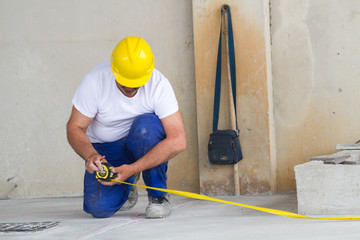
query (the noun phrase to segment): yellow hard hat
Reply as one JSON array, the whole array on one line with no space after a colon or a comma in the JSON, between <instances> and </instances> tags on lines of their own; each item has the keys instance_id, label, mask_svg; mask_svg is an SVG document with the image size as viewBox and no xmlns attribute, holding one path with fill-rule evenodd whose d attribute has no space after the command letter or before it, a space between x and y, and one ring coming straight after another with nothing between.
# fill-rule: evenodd
<instances>
[{"instance_id":1,"label":"yellow hard hat","mask_svg":"<svg viewBox=\"0 0 360 240\"><path fill-rule=\"evenodd\" d=\"M112 53L111 58L111 65L114 76L117 82L121 85L127 87L134 88L142 86L149 80L153 71L155 62L153 53L150 47L146 41L139 37L126 37L116 46Z\"/></svg>"}]
</instances>

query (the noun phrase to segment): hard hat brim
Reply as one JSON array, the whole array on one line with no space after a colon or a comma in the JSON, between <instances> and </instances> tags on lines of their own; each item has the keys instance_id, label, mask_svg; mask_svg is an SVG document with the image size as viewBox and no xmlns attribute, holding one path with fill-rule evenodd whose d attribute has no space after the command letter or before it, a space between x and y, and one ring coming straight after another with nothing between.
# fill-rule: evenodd
<instances>
[{"instance_id":1,"label":"hard hat brim","mask_svg":"<svg viewBox=\"0 0 360 240\"><path fill-rule=\"evenodd\" d=\"M147 74L140 78L136 79L137 80L127 78L113 71L113 72L115 79L120 85L131 88L137 88L142 86L146 84L149 80L152 74L153 70L153 67Z\"/></svg>"}]
</instances>

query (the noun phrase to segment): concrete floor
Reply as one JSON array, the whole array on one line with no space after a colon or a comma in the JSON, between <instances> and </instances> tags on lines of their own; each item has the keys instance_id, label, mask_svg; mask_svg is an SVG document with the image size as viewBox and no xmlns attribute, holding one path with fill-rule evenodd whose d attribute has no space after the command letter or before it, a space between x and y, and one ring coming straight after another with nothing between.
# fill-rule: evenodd
<instances>
[{"instance_id":1,"label":"concrete floor","mask_svg":"<svg viewBox=\"0 0 360 240\"><path fill-rule=\"evenodd\" d=\"M328 240L335 239L360 239L360 221L337 221L297 219L283 217L228 204L191 199L172 195L171 201L173 206L172 214L169 218L152 220L144 218L144 213L147 203L146 195L140 195L138 204L132 210L125 212L119 212L109 219L95 219L82 212L82 198L54 198L7 200L0 200L0 223L46 222L51 221L60 223L56 227L33 233L0 233L0 239L47 239L154 239L158 240L165 239L194 239L198 240L221 239L274 239L278 240L287 239L324 239ZM286 193L284 194L236 197L232 196L217 197L226 200L251 205L295 212L297 211L296 193Z\"/></svg>"}]
</instances>

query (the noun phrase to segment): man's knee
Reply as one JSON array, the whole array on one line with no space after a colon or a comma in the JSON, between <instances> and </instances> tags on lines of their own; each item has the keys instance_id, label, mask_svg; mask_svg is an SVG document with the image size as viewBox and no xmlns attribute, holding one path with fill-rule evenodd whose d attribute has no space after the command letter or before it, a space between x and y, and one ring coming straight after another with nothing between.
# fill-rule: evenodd
<instances>
[{"instance_id":1,"label":"man's knee","mask_svg":"<svg viewBox=\"0 0 360 240\"><path fill-rule=\"evenodd\" d=\"M100 211L96 211L89 213L95 218L108 218L112 216L117 212L115 211L104 211L98 212Z\"/></svg>"},{"instance_id":2,"label":"man's knee","mask_svg":"<svg viewBox=\"0 0 360 240\"><path fill-rule=\"evenodd\" d=\"M117 211L111 210L103 210L101 206L93 205L95 206L91 207L88 206L84 208L84 211L90 214L95 218L108 218L114 215Z\"/></svg>"},{"instance_id":3,"label":"man's knee","mask_svg":"<svg viewBox=\"0 0 360 240\"><path fill-rule=\"evenodd\" d=\"M161 141L166 137L164 129L159 119L156 115L151 113L146 113L148 114L143 114L137 117L133 123L130 130L127 140L126 146L128 150L132 155L135 160L139 159L152 149L155 145Z\"/></svg>"},{"instance_id":4,"label":"man's knee","mask_svg":"<svg viewBox=\"0 0 360 240\"><path fill-rule=\"evenodd\" d=\"M146 138L152 136L152 137L156 136L162 138L165 136L164 130L161 122L158 117L155 114L149 113L145 114L143 114L137 117L133 123L132 129L134 134L135 134L139 137L144 137Z\"/></svg>"},{"instance_id":5,"label":"man's knee","mask_svg":"<svg viewBox=\"0 0 360 240\"><path fill-rule=\"evenodd\" d=\"M138 126L144 126L144 127L156 125L162 125L159 119L155 114L151 113L148 113L140 115L134 120L133 125Z\"/></svg>"}]
</instances>

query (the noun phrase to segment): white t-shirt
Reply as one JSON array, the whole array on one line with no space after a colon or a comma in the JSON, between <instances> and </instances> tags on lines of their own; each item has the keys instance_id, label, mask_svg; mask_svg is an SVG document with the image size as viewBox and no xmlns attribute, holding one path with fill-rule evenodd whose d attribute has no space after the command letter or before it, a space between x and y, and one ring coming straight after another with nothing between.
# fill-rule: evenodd
<instances>
[{"instance_id":1,"label":"white t-shirt","mask_svg":"<svg viewBox=\"0 0 360 240\"><path fill-rule=\"evenodd\" d=\"M87 133L92 143L112 142L127 136L134 119L138 116L145 113L154 113L161 119L166 117L178 111L178 104L173 90L169 82L158 70L154 69L151 77L145 85L139 88L135 96L128 98L117 88L109 60L98 65L87 74L78 88L72 100L74 107L84 115L93 119L88 128Z\"/></svg>"}]
</instances>

